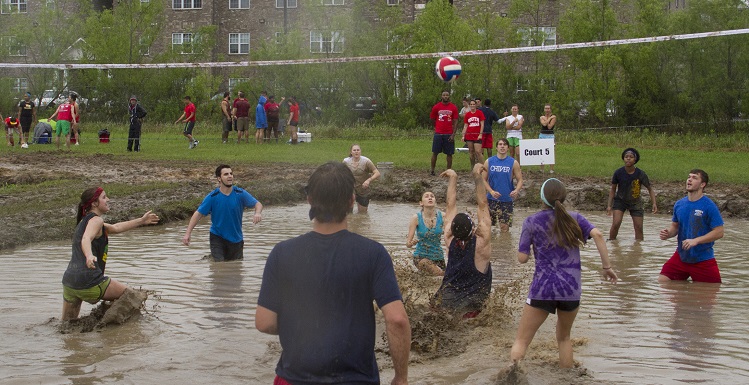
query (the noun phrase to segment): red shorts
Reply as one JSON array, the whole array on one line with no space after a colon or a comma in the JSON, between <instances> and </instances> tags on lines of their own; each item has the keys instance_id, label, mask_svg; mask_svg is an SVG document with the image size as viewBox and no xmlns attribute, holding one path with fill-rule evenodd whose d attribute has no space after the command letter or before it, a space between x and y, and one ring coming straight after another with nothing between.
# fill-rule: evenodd
<instances>
[{"instance_id":1,"label":"red shorts","mask_svg":"<svg viewBox=\"0 0 749 385\"><path fill-rule=\"evenodd\" d=\"M677 250L672 257L664 264L660 273L672 280L687 280L690 276L693 282L721 283L721 278L716 259L712 259L696 263L683 263L679 255Z\"/></svg>"},{"instance_id":2,"label":"red shorts","mask_svg":"<svg viewBox=\"0 0 749 385\"><path fill-rule=\"evenodd\" d=\"M484 133L482 136L482 149L490 149L494 148L493 141L493 135L490 133Z\"/></svg>"},{"instance_id":3,"label":"red shorts","mask_svg":"<svg viewBox=\"0 0 749 385\"><path fill-rule=\"evenodd\" d=\"M274 380L273 385L291 385L291 384L282 378L278 376L276 376Z\"/></svg>"}]
</instances>

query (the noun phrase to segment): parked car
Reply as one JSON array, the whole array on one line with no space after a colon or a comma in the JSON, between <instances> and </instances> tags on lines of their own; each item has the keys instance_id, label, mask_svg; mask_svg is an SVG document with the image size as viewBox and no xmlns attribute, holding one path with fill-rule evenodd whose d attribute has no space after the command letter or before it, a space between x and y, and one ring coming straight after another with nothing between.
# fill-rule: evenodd
<instances>
[{"instance_id":1,"label":"parked car","mask_svg":"<svg viewBox=\"0 0 749 385\"><path fill-rule=\"evenodd\" d=\"M375 98L371 97L353 97L351 101L352 110L356 112L359 118L368 119L373 117L375 112L377 109L377 102Z\"/></svg>"},{"instance_id":2,"label":"parked car","mask_svg":"<svg viewBox=\"0 0 749 385\"><path fill-rule=\"evenodd\" d=\"M88 103L88 99L81 96L80 93L74 91L64 90L58 93L54 90L45 90L42 94L42 98L37 98L36 105L41 109L49 108L50 107L54 108L58 105L65 103L71 93L74 93L78 95L77 101L79 105L84 105L84 106Z\"/></svg>"}]
</instances>

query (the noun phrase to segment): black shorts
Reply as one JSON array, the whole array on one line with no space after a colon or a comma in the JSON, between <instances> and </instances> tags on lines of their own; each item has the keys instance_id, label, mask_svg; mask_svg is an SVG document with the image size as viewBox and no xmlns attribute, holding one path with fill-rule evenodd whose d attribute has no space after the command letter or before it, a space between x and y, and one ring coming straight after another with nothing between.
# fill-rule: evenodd
<instances>
[{"instance_id":1,"label":"black shorts","mask_svg":"<svg viewBox=\"0 0 749 385\"><path fill-rule=\"evenodd\" d=\"M644 217L644 211L643 204L641 200L639 200L633 203L628 203L621 199L614 198L614 203L613 201L612 209L624 212L629 210L631 217Z\"/></svg>"},{"instance_id":2,"label":"black shorts","mask_svg":"<svg viewBox=\"0 0 749 385\"><path fill-rule=\"evenodd\" d=\"M567 301L545 300L535 300L528 298L526 302L529 306L543 310L548 312L552 314L556 314L556 310L564 311L569 312L576 310L580 305L580 301Z\"/></svg>"},{"instance_id":3,"label":"black shorts","mask_svg":"<svg viewBox=\"0 0 749 385\"><path fill-rule=\"evenodd\" d=\"M491 222L493 226L497 224L498 221L501 224L505 224L511 227L512 225L514 202L504 202L493 200L488 201L490 215L491 217Z\"/></svg>"},{"instance_id":4,"label":"black shorts","mask_svg":"<svg viewBox=\"0 0 749 385\"><path fill-rule=\"evenodd\" d=\"M356 195L355 199L358 204L363 207L368 207L370 200L370 198L357 194Z\"/></svg>"},{"instance_id":5,"label":"black shorts","mask_svg":"<svg viewBox=\"0 0 749 385\"><path fill-rule=\"evenodd\" d=\"M183 134L188 135L192 135L193 130L195 125L195 121L189 121L187 122L186 123L183 132Z\"/></svg>"},{"instance_id":6,"label":"black shorts","mask_svg":"<svg viewBox=\"0 0 749 385\"><path fill-rule=\"evenodd\" d=\"M243 260L243 250L244 242L232 243L217 235L211 233L209 238L211 255L215 261Z\"/></svg>"},{"instance_id":7,"label":"black shorts","mask_svg":"<svg viewBox=\"0 0 749 385\"><path fill-rule=\"evenodd\" d=\"M436 154L441 153L448 155L453 155L455 152L455 145L454 140L449 140L453 135L443 134L434 134L433 139L432 152Z\"/></svg>"},{"instance_id":8,"label":"black shorts","mask_svg":"<svg viewBox=\"0 0 749 385\"><path fill-rule=\"evenodd\" d=\"M22 117L19 119L21 128L23 133L29 133L33 119L32 117Z\"/></svg>"}]
</instances>

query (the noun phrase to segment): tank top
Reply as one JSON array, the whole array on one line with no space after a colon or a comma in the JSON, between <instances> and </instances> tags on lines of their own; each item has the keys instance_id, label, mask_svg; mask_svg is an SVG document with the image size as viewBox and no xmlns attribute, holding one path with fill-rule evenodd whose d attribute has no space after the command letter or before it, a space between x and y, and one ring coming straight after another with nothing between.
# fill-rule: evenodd
<instances>
[{"instance_id":1,"label":"tank top","mask_svg":"<svg viewBox=\"0 0 749 385\"><path fill-rule=\"evenodd\" d=\"M509 192L514 191L514 185L512 180L513 168L515 160L509 156L503 159L499 159L497 156L493 156L488 159L488 182L492 189L500 193L500 197L496 199L489 193L487 193L487 200L505 202L513 202Z\"/></svg>"},{"instance_id":2,"label":"tank top","mask_svg":"<svg viewBox=\"0 0 749 385\"><path fill-rule=\"evenodd\" d=\"M101 237L93 239L91 244L92 252L97 258L95 269L91 269L86 266L86 259L81 246L82 237L91 218L97 215L93 213L89 213L80 221L73 236L72 253L71 259L63 277L62 283L67 287L78 290L88 289L101 283L106 279L104 274L108 251L108 237L106 228L103 228L103 233Z\"/></svg>"},{"instance_id":3,"label":"tank top","mask_svg":"<svg viewBox=\"0 0 749 385\"><path fill-rule=\"evenodd\" d=\"M422 212L417 212L418 224L416 229L416 233L418 237L418 241L415 248L414 255L421 258L427 258L431 260L438 261L444 260L444 252L441 246L441 238L444 231L442 213L439 211L436 212L436 222L434 227L432 228L427 227L424 221Z\"/></svg>"},{"instance_id":4,"label":"tank top","mask_svg":"<svg viewBox=\"0 0 749 385\"><path fill-rule=\"evenodd\" d=\"M486 273L479 272L475 266L475 260L476 236L474 236L461 247L458 240L454 238L449 245L448 262L442 284L437 294L442 297L441 305L448 308L471 310L480 310L491 291L492 275L491 264L488 265Z\"/></svg>"},{"instance_id":5,"label":"tank top","mask_svg":"<svg viewBox=\"0 0 749 385\"><path fill-rule=\"evenodd\" d=\"M72 121L71 105L68 103L64 103L66 104L62 104L59 108L58 115L58 120L61 120Z\"/></svg>"},{"instance_id":6,"label":"tank top","mask_svg":"<svg viewBox=\"0 0 749 385\"><path fill-rule=\"evenodd\" d=\"M554 134L553 128L550 129L549 130L548 125L542 125L541 128L540 133L543 134L551 135Z\"/></svg>"}]
</instances>

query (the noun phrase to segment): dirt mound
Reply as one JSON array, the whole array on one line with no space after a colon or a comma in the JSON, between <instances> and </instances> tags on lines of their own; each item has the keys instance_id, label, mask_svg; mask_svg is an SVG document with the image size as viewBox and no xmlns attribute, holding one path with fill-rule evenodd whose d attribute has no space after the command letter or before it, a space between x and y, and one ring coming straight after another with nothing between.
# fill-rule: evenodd
<instances>
[{"instance_id":1,"label":"dirt mound","mask_svg":"<svg viewBox=\"0 0 749 385\"><path fill-rule=\"evenodd\" d=\"M119 299L112 302L103 301L87 315L74 320L62 322L60 325L60 332L64 334L71 333L85 333L101 329L113 324L123 324L133 317L141 314L141 310L148 297L147 291L128 288Z\"/></svg>"}]
</instances>

